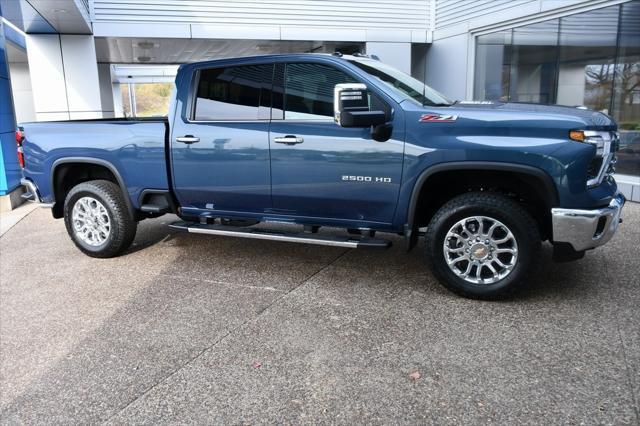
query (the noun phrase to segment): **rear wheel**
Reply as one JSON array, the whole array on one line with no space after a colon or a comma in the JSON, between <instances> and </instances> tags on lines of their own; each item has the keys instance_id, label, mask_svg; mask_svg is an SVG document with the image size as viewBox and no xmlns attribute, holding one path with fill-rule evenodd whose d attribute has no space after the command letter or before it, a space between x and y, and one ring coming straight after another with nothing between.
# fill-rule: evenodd
<instances>
[{"instance_id":1,"label":"rear wheel","mask_svg":"<svg viewBox=\"0 0 640 426\"><path fill-rule=\"evenodd\" d=\"M465 297L481 299L496 299L506 296L522 284L528 273L538 260L541 242L537 223L523 207L513 200L500 194L481 192L473 192L456 197L439 209L430 222L426 236L427 255L435 273L445 287Z\"/></svg>"},{"instance_id":2,"label":"rear wheel","mask_svg":"<svg viewBox=\"0 0 640 426\"><path fill-rule=\"evenodd\" d=\"M126 202L120 188L112 182L104 180L95 180L78 184L69 191L64 204L64 221L68 233L77 247L86 254L93 257L105 258L117 256L130 246L135 236L137 224L128 211Z\"/></svg>"}]
</instances>

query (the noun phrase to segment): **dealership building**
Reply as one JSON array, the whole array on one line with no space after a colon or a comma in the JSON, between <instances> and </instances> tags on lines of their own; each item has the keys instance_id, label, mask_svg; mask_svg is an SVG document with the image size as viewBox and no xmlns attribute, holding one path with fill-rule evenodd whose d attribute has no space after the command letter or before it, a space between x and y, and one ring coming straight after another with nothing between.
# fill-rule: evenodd
<instances>
[{"instance_id":1,"label":"dealership building","mask_svg":"<svg viewBox=\"0 0 640 426\"><path fill-rule=\"evenodd\" d=\"M628 198L640 201L640 0L277 0L266 2L259 0L0 0L0 140L0 193L3 209L17 202L20 171L16 156L14 132L16 122L165 115L177 64L218 58L275 53L312 52L366 53L413 75L452 99L465 99L544 103L588 107L611 114L621 126L621 145L617 167L619 185Z\"/></svg>"}]
</instances>

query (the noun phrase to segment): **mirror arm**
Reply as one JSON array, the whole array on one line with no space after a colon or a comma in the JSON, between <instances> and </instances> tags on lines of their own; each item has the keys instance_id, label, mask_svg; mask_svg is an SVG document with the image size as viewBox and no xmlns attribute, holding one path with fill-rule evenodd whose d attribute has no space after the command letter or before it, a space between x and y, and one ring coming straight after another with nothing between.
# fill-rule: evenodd
<instances>
[{"instance_id":1,"label":"mirror arm","mask_svg":"<svg viewBox=\"0 0 640 426\"><path fill-rule=\"evenodd\" d=\"M390 139L393 131L393 126L391 122L387 122L377 125L371 126L371 135L372 139L378 142L385 142Z\"/></svg>"}]
</instances>

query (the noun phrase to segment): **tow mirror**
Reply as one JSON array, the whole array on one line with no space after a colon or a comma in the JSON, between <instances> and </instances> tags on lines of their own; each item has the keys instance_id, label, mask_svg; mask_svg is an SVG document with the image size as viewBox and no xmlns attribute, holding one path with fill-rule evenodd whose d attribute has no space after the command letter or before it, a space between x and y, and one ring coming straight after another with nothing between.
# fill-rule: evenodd
<instances>
[{"instance_id":1,"label":"tow mirror","mask_svg":"<svg viewBox=\"0 0 640 426\"><path fill-rule=\"evenodd\" d=\"M386 119L386 114L382 111L371 111L369 107L369 96L367 88L365 84L357 83L345 83L341 84L337 84L334 89L334 119L336 123L342 127L364 127L377 126L385 123Z\"/></svg>"}]
</instances>

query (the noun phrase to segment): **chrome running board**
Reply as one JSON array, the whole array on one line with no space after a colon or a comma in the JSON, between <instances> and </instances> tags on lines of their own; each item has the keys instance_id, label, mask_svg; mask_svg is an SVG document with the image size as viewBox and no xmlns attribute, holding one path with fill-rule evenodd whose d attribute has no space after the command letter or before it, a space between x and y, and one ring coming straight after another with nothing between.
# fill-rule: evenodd
<instances>
[{"instance_id":1,"label":"chrome running board","mask_svg":"<svg viewBox=\"0 0 640 426\"><path fill-rule=\"evenodd\" d=\"M321 245L328 246L352 248L361 248L365 247L374 248L387 248L391 246L391 241L377 238L365 237L343 236L323 236L315 233L287 232L249 227L238 227L219 225L202 224L193 222L178 221L169 225L170 228L189 232L190 233L226 236L254 239Z\"/></svg>"}]
</instances>

